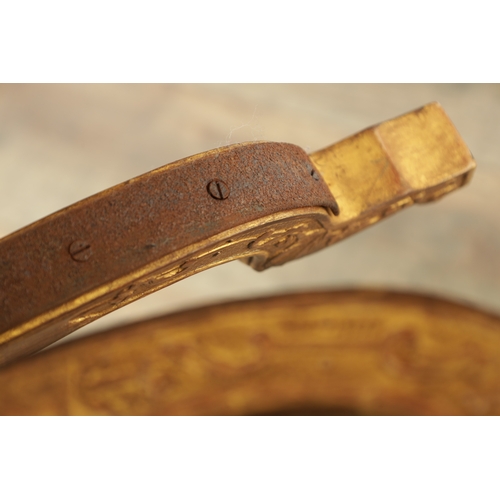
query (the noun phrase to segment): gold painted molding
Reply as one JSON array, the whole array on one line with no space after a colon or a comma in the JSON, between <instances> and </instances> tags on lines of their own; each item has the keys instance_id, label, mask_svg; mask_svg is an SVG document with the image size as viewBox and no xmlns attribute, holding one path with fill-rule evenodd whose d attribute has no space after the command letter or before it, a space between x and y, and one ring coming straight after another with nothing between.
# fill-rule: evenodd
<instances>
[{"instance_id":1,"label":"gold painted molding","mask_svg":"<svg viewBox=\"0 0 500 500\"><path fill-rule=\"evenodd\" d=\"M426 296L373 290L352 290L294 294L220 304L177 313L119 327L67 343L3 368L0 373L0 415L500 415L500 318L461 304Z\"/></svg>"},{"instance_id":2,"label":"gold painted molding","mask_svg":"<svg viewBox=\"0 0 500 500\"><path fill-rule=\"evenodd\" d=\"M439 104L433 104L368 129L309 156L296 145L260 142L229 146L181 160L119 185L69 207L0 240L0 365L37 351L82 326L120 307L193 274L232 260L241 259L258 271L279 265L322 249L410 205L435 200L469 182L475 167L475 161L455 128Z\"/></svg>"}]
</instances>

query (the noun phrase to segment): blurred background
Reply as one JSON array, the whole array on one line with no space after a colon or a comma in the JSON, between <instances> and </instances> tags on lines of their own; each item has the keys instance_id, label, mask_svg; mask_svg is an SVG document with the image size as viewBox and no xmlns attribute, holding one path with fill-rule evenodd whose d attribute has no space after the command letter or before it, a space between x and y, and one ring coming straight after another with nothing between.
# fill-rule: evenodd
<instances>
[{"instance_id":1,"label":"blurred background","mask_svg":"<svg viewBox=\"0 0 500 500\"><path fill-rule=\"evenodd\" d=\"M412 110L432 101L440 101L476 158L478 169L470 185L437 202L410 208L354 236L309 257L259 273L239 262L226 264L180 282L117 311L70 335L69 339L116 325L180 310L230 300L297 291L370 287L421 292L459 300L500 314L500 84L186 84L144 85L126 84L30 85L0 85L0 237L81 199L167 163L219 146L254 140L282 141L297 144L310 153L374 124Z\"/></svg>"}]
</instances>

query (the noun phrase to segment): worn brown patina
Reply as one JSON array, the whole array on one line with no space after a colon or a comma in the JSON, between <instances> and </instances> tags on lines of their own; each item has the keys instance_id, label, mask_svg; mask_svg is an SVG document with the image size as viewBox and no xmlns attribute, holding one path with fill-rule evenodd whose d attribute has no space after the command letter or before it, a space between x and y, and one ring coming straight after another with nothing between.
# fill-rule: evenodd
<instances>
[{"instance_id":1,"label":"worn brown patina","mask_svg":"<svg viewBox=\"0 0 500 500\"><path fill-rule=\"evenodd\" d=\"M131 273L135 273L167 255L233 228L275 213L306 207L324 207L338 214L338 207L332 194L324 182L311 174L314 168L307 154L297 146L280 143L252 143L218 149L171 164L129 181L75 204L7 237L0 242L0 289L9 291L3 301L0 319L0 332L6 332L66 303ZM214 179L226 186L220 197L213 197L209 188Z\"/></svg>"},{"instance_id":2,"label":"worn brown patina","mask_svg":"<svg viewBox=\"0 0 500 500\"><path fill-rule=\"evenodd\" d=\"M241 259L258 270L285 263L324 248L408 206L437 199L468 182L475 168L475 161L455 128L440 106L434 103L415 111L372 127L309 156L298 146L280 143L248 143L217 149L175 162L95 195L35 223L0 241L0 365L40 349L101 316L190 275L234 259Z\"/></svg>"}]
</instances>

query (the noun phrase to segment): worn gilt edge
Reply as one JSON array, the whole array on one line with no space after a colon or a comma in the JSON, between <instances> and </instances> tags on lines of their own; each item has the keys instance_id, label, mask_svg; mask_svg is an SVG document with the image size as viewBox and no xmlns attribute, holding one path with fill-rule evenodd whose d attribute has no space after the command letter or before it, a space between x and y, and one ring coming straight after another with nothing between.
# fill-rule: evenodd
<instances>
[{"instance_id":1,"label":"worn gilt edge","mask_svg":"<svg viewBox=\"0 0 500 500\"><path fill-rule=\"evenodd\" d=\"M191 245L164 257L126 276L102 286L0 335L0 366L18 357L17 348L9 354L9 343L21 338L34 336L42 330L54 328L54 333L41 339L44 345L37 344L31 349L23 350L23 354L28 354L48 345L77 329L125 305L199 272L227 262L239 259L260 271L312 253L337 242L415 203L422 203L437 199L462 186L470 180L470 171L431 188L409 193L376 207L357 218L337 224L331 210L321 207L298 209L268 216L228 230L197 244ZM63 330L55 330L62 317L64 324Z\"/></svg>"},{"instance_id":2,"label":"worn gilt edge","mask_svg":"<svg viewBox=\"0 0 500 500\"><path fill-rule=\"evenodd\" d=\"M422 204L437 200L463 186L469 182L474 172L475 171L467 171L461 175L446 181L430 188L406 193L391 201L371 208L358 217L339 223L332 219L332 226L329 232L327 245L331 245L340 241L384 219L389 216L397 213L401 210L417 203Z\"/></svg>"},{"instance_id":3,"label":"worn gilt edge","mask_svg":"<svg viewBox=\"0 0 500 500\"><path fill-rule=\"evenodd\" d=\"M261 270L273 265L279 265L328 245L328 235L331 228L331 212L321 206L292 210L264 217L236 227L170 254L132 273L97 288L0 335L0 366L24 354L33 353L98 318L142 297L199 272L233 260L256 257L252 267ZM18 340L19 347L10 346ZM45 335L39 335L43 329Z\"/></svg>"},{"instance_id":4,"label":"worn gilt edge","mask_svg":"<svg viewBox=\"0 0 500 500\"><path fill-rule=\"evenodd\" d=\"M333 222L340 225L348 231L348 225L353 230L348 233L356 232L355 227L361 224L370 225L369 219L373 217L373 223L397 211L397 206L431 202L468 183L474 175L476 164L474 157L440 104L433 102L410 112L369 127L327 147L310 154L310 159L327 184L340 205L340 218ZM374 176L371 164L378 157L376 164L384 160L385 166L400 185L399 190L391 189L385 200L377 196L371 199L365 188L368 183L373 184L385 176L385 185L391 187L392 179L381 169L378 177ZM407 176L410 163L413 162L413 177L425 177L425 183ZM365 196L365 207L360 210L357 206L361 196ZM403 153L410 162L405 165L398 156ZM426 146L419 151L419 142Z\"/></svg>"}]
</instances>

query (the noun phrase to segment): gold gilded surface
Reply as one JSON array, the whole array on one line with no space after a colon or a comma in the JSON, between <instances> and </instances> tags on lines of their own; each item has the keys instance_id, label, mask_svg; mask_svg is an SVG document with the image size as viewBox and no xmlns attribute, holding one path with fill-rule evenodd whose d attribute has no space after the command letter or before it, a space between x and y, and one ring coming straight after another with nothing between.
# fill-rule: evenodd
<instances>
[{"instance_id":1,"label":"gold gilded surface","mask_svg":"<svg viewBox=\"0 0 500 500\"><path fill-rule=\"evenodd\" d=\"M59 339L69 332L146 295L196 273L234 259L242 259L256 269L261 270L310 254L363 229L411 204L434 200L460 187L470 179L476 164L467 148L440 106L434 103L420 109L366 130L311 155L310 159L317 168L341 208L338 217L323 207L291 210L255 220L167 255L150 265L97 288L3 333L0 339L0 365L37 350Z\"/></svg>"},{"instance_id":2,"label":"gold gilded surface","mask_svg":"<svg viewBox=\"0 0 500 500\"><path fill-rule=\"evenodd\" d=\"M432 103L415 111L365 130L333 145L313 153L310 157L331 189L340 207L340 214L335 223L344 226L347 233L352 233L354 228L361 228L416 202L421 203L432 201L465 184L470 180L476 165L470 152L452 123L438 103Z\"/></svg>"},{"instance_id":3,"label":"gold gilded surface","mask_svg":"<svg viewBox=\"0 0 500 500\"><path fill-rule=\"evenodd\" d=\"M25 352L25 345L29 344L36 351L66 335L68 329L73 330L91 322L104 315L146 295L194 274L231 260L244 259L257 270L262 270L273 265L279 265L327 246L331 215L324 208L299 209L277 214L232 229L171 254L131 275L125 276L114 282L82 295L76 299L25 324L4 333L0 338L0 365L15 359Z\"/></svg>"},{"instance_id":4,"label":"gold gilded surface","mask_svg":"<svg viewBox=\"0 0 500 500\"><path fill-rule=\"evenodd\" d=\"M301 294L230 303L183 312L119 328L67 344L4 368L0 372L0 415L192 415L321 414L472 415L500 415L500 318L459 304L423 296L377 291L346 291Z\"/></svg>"}]
</instances>

